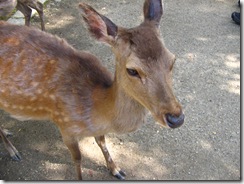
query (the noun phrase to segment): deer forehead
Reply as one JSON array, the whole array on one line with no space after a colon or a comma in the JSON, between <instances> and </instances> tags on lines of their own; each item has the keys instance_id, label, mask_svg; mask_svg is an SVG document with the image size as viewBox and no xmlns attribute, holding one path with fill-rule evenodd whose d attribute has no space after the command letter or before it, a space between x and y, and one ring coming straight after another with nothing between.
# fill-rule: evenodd
<instances>
[{"instance_id":1,"label":"deer forehead","mask_svg":"<svg viewBox=\"0 0 244 184\"><path fill-rule=\"evenodd\" d=\"M131 52L126 61L125 67L131 69L136 69L144 73L160 73L165 72L166 69L168 71L170 67L173 63L175 57L169 50L165 49L165 50L163 49L161 53L160 57L153 57L149 56L149 57L142 58L135 52Z\"/></svg>"},{"instance_id":2,"label":"deer forehead","mask_svg":"<svg viewBox=\"0 0 244 184\"><path fill-rule=\"evenodd\" d=\"M130 45L131 50L136 53L139 58L143 59L152 58L156 59L160 57L161 57L163 47L164 47L158 31L156 28L153 28L150 26L141 25L135 28L129 29L121 34L121 38L127 41Z\"/></svg>"},{"instance_id":3,"label":"deer forehead","mask_svg":"<svg viewBox=\"0 0 244 184\"><path fill-rule=\"evenodd\" d=\"M160 37L158 29L152 28L152 26L142 24L142 25L139 26L135 28L127 29L120 29L116 42L117 42L116 46L117 48L120 52L119 54L126 56L129 58L132 58L132 60L135 60L134 63L141 63L142 65L143 61L146 65L157 65L157 63L165 62L169 62L167 60L172 57L171 54L164 45L163 42ZM138 61L137 59L136 61L136 57L140 60Z\"/></svg>"},{"instance_id":4,"label":"deer forehead","mask_svg":"<svg viewBox=\"0 0 244 184\"><path fill-rule=\"evenodd\" d=\"M145 73L145 72L149 72L155 69L156 68L162 68L160 67L159 66L161 62L157 60L153 61L152 62L152 58L149 58L151 57L144 59L143 57L143 59L138 57L137 54L132 52L129 56L126 61L126 65L125 63L126 68L139 70Z\"/></svg>"}]
</instances>

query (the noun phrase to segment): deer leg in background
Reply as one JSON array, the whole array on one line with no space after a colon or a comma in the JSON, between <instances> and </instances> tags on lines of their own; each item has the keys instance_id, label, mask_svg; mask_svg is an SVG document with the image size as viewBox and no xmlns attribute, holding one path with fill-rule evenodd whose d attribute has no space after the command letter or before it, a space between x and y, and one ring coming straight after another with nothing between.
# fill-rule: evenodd
<instances>
[{"instance_id":1,"label":"deer leg in background","mask_svg":"<svg viewBox=\"0 0 244 184\"><path fill-rule=\"evenodd\" d=\"M31 1L28 5L32 8L34 9L38 12L41 22L41 27L42 31L45 31L44 19L43 10L43 4L37 1L38 2L34 1L32 3Z\"/></svg>"},{"instance_id":2,"label":"deer leg in background","mask_svg":"<svg viewBox=\"0 0 244 184\"><path fill-rule=\"evenodd\" d=\"M108 169L112 172L113 175L119 179L124 180L125 178L123 177L127 175L121 170L121 169L116 166L112 159L106 146L105 138L104 134L103 136L99 136L95 137L95 139L98 145L101 149L106 161Z\"/></svg>"},{"instance_id":3,"label":"deer leg in background","mask_svg":"<svg viewBox=\"0 0 244 184\"><path fill-rule=\"evenodd\" d=\"M0 127L0 136L2 139L4 143L5 147L9 153L12 158L12 159L17 161L21 160L21 157L18 151L12 144L8 139L7 136L7 132Z\"/></svg>"},{"instance_id":4,"label":"deer leg in background","mask_svg":"<svg viewBox=\"0 0 244 184\"><path fill-rule=\"evenodd\" d=\"M28 26L30 25L31 14L32 12L31 8L30 8L26 5L18 1L17 6L16 8L21 12L22 12L25 18L25 25Z\"/></svg>"}]
</instances>

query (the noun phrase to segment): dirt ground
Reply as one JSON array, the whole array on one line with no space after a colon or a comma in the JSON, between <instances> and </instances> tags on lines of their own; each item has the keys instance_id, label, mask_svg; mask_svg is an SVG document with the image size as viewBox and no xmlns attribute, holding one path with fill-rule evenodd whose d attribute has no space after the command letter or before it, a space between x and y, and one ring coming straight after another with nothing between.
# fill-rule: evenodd
<instances>
[{"instance_id":1,"label":"dirt ground","mask_svg":"<svg viewBox=\"0 0 244 184\"><path fill-rule=\"evenodd\" d=\"M166 129L155 123L151 116L147 117L147 123L134 133L122 135L108 134L107 139L108 148L114 160L127 174L126 180L240 180L241 176L240 169L240 26L233 23L230 16L233 11L240 11L236 0L165 0L164 16L161 23L162 36L166 45L178 57L174 70L174 89L177 96L184 108L185 117L185 124L177 129ZM55 125L49 122L38 122L34 121L20 122L10 117L7 113L0 111L0 123L5 128L10 130L15 134L10 139L19 151L22 157L20 162L12 161L0 140L0 180L76 180L75 169L68 150L63 143L59 132ZM87 2L100 12L113 20L116 24L126 27L132 27L138 25L142 20L142 7L144 0L122 0L118 1L110 0L49 0L45 5L45 16L46 30L65 39L77 49L87 50L99 57L105 66L114 72L114 57L108 46L96 42L90 37L84 26L77 6L79 2ZM79 141L83 156L83 179L88 180L117 180L107 170L105 161L101 152L93 138L86 138ZM35 16L32 20L32 26L40 27L39 17Z\"/></svg>"}]
</instances>

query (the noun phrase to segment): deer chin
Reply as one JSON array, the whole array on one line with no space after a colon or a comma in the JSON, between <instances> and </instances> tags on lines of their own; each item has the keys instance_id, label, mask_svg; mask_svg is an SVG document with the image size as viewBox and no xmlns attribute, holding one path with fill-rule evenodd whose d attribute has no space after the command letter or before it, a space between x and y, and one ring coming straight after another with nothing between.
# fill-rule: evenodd
<instances>
[{"instance_id":1,"label":"deer chin","mask_svg":"<svg viewBox=\"0 0 244 184\"><path fill-rule=\"evenodd\" d=\"M164 116L160 115L160 116L153 113L151 113L151 114L156 122L157 123L166 128L170 128L167 123L166 115L162 115Z\"/></svg>"}]
</instances>

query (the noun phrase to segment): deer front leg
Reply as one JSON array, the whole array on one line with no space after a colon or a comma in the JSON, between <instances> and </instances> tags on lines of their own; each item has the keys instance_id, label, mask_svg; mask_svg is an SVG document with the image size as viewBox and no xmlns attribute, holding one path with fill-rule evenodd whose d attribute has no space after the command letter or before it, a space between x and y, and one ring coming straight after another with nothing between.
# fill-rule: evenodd
<instances>
[{"instance_id":1,"label":"deer front leg","mask_svg":"<svg viewBox=\"0 0 244 184\"><path fill-rule=\"evenodd\" d=\"M30 21L32 12L31 8L29 8L26 4L22 3L21 4L18 0L17 7L17 9L21 12L22 12L25 18L25 24L26 26L30 26Z\"/></svg>"},{"instance_id":2,"label":"deer front leg","mask_svg":"<svg viewBox=\"0 0 244 184\"><path fill-rule=\"evenodd\" d=\"M12 144L8 139L7 136L9 134L8 132L4 130L0 127L0 138L1 136L4 143L5 147L9 153L12 158L12 159L17 161L21 160L21 157L18 151Z\"/></svg>"},{"instance_id":3,"label":"deer front leg","mask_svg":"<svg viewBox=\"0 0 244 184\"><path fill-rule=\"evenodd\" d=\"M42 31L45 31L44 17L43 12L43 5L39 2L37 2L38 6L37 11L39 15L41 22L41 27Z\"/></svg>"},{"instance_id":4,"label":"deer front leg","mask_svg":"<svg viewBox=\"0 0 244 184\"><path fill-rule=\"evenodd\" d=\"M105 140L105 136L104 135L102 136L95 137L95 139L98 145L101 149L106 161L108 169L110 170L113 175L119 179L124 180L126 175L125 172L123 172L120 168L116 166L112 159L106 146Z\"/></svg>"},{"instance_id":5,"label":"deer front leg","mask_svg":"<svg viewBox=\"0 0 244 184\"><path fill-rule=\"evenodd\" d=\"M43 4L41 2L37 1L31 1L27 4L32 8L34 9L38 12L41 22L41 27L42 31L45 31L44 19L43 8Z\"/></svg>"},{"instance_id":6,"label":"deer front leg","mask_svg":"<svg viewBox=\"0 0 244 184\"><path fill-rule=\"evenodd\" d=\"M64 133L62 133L62 137L65 144L68 148L71 153L72 157L73 160L75 165L78 178L78 180L82 180L81 162L81 154L79 149L79 145L77 139L75 138L71 135L67 135Z\"/></svg>"}]
</instances>

